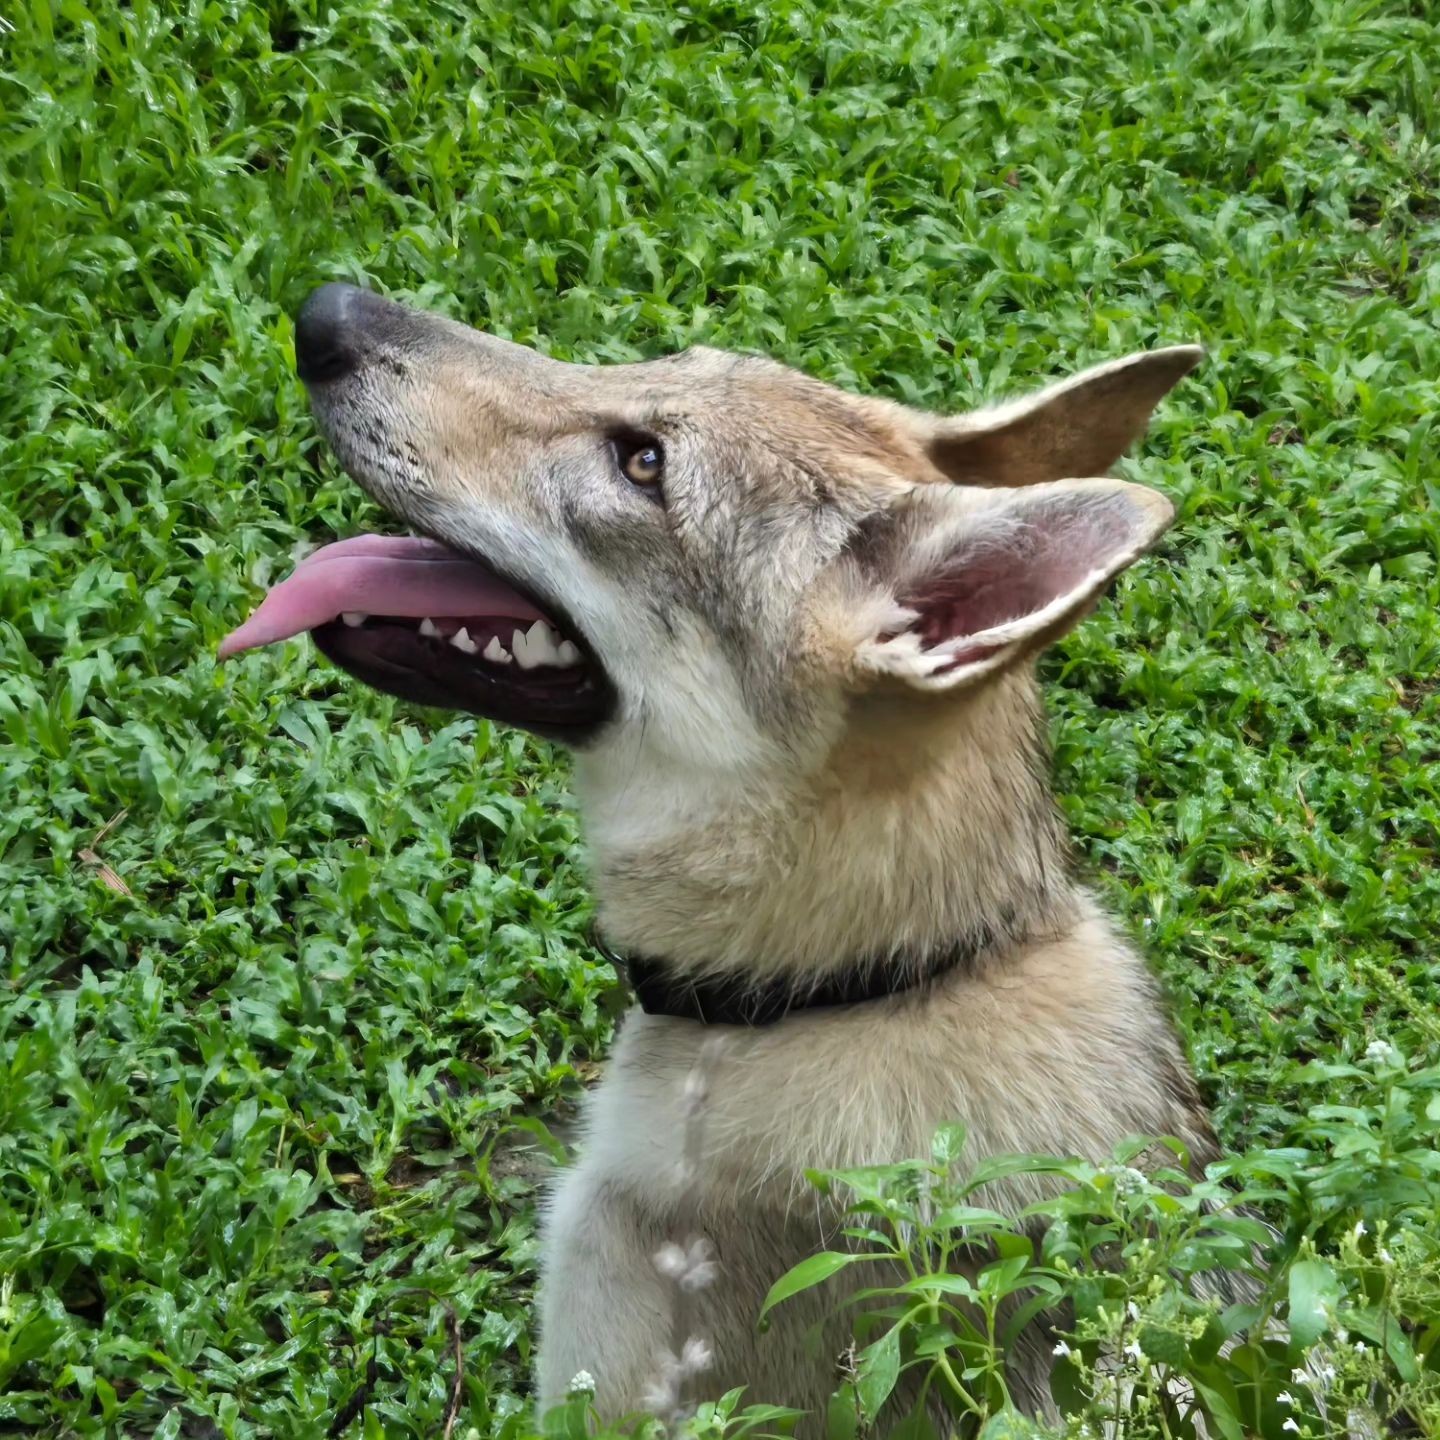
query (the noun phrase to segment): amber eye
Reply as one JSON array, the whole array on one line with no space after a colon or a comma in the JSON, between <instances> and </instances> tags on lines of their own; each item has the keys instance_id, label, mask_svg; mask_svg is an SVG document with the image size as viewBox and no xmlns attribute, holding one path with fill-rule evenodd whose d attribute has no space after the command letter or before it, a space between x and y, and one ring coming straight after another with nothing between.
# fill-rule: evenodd
<instances>
[{"instance_id":1,"label":"amber eye","mask_svg":"<svg viewBox=\"0 0 1440 1440\"><path fill-rule=\"evenodd\" d=\"M637 486L648 487L657 485L662 478L664 465L663 451L658 442L646 441L638 443L617 444L617 456L621 470L627 479Z\"/></svg>"}]
</instances>

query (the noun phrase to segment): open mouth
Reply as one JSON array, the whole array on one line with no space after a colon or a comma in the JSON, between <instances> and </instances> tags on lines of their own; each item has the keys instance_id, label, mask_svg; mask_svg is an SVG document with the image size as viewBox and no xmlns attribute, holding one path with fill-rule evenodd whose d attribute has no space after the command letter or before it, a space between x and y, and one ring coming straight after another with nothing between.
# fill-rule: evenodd
<instances>
[{"instance_id":1,"label":"open mouth","mask_svg":"<svg viewBox=\"0 0 1440 1440\"><path fill-rule=\"evenodd\" d=\"M573 743L594 731L614 710L614 688L574 627L554 606L546 608L497 572L431 539L365 535L328 545L308 556L288 578L273 588L249 619L221 642L220 660L309 631L324 655L372 687L409 701L470 712Z\"/></svg>"}]
</instances>

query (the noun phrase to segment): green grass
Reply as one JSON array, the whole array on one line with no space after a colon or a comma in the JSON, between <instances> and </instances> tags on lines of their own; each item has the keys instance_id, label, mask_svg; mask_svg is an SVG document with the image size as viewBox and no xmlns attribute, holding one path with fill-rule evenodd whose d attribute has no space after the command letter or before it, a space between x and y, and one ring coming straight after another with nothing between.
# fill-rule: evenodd
<instances>
[{"instance_id":1,"label":"green grass","mask_svg":"<svg viewBox=\"0 0 1440 1440\"><path fill-rule=\"evenodd\" d=\"M1440 1058L1435 942L1440 845L1440 466L1440 38L1425 0L909 1L880 5L429 0L170 4L29 0L0 31L0 1205L0 1431L42 1436L321 1435L376 1356L367 1435L437 1435L451 1379L451 1306L466 1361L463 1433L514 1433L527 1402L536 1199L528 1171L492 1161L497 1136L568 1103L605 1045L615 981L583 942L586 900L561 757L491 726L415 712L347 683L298 642L216 669L213 649L297 545L377 522L319 445L293 372L291 313L314 283L350 277L568 357L601 360L662 353L694 341L767 351L845 385L954 409L1147 344L1201 340L1213 358L1172 397L1127 473L1165 488L1181 506L1171 542L1048 660L1061 792L1086 858L1163 973L1226 1142L1238 1150L1314 1135L1309 1106L1363 1094L1343 1063L1384 1038L1418 1061Z\"/></svg>"}]
</instances>

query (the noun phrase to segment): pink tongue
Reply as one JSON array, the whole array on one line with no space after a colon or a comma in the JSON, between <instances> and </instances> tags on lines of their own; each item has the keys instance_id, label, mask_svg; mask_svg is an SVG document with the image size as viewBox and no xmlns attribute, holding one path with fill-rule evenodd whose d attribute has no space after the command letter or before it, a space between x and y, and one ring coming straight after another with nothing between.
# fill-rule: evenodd
<instances>
[{"instance_id":1,"label":"pink tongue","mask_svg":"<svg viewBox=\"0 0 1440 1440\"><path fill-rule=\"evenodd\" d=\"M288 578L273 588L248 620L222 641L218 654L221 661L244 651L280 641L336 620L344 611L415 619L445 617L502 617L530 622L546 618L542 612L482 566L433 541L411 537L364 535L325 546L307 557Z\"/></svg>"}]
</instances>

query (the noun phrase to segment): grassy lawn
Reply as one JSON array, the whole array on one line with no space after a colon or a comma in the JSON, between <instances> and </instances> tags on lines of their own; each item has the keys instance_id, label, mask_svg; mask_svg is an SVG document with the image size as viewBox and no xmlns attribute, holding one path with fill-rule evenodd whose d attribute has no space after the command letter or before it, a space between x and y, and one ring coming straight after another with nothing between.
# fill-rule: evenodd
<instances>
[{"instance_id":1,"label":"grassy lawn","mask_svg":"<svg viewBox=\"0 0 1440 1440\"><path fill-rule=\"evenodd\" d=\"M1440 835L1440 247L1440 39L1423 2L910 0L884 5L429 0L28 2L0 30L0 1433L39 1436L320 1436L377 1361L361 1435L438 1436L460 1341L465 1405L455 1434L515 1434L527 1421L536 1181L512 1141L539 1142L603 1056L617 990L584 938L588 905L563 756L491 725L412 710L348 683L300 641L216 668L214 647L301 546L379 521L321 448L294 374L290 315L316 282L348 277L573 359L631 359L703 342L771 353L844 385L953 410L1146 345L1200 340L1212 358L1171 397L1126 473L1166 490L1182 512L1167 544L1047 660L1060 790L1086 864L1163 974L1227 1146L1337 1155L1323 1101L1375 1132L1401 1071L1440 1063ZM1424 1143L1362 1213L1440 1240ZM1303 1199L1321 1250L1358 1218L1354 1185L1327 1212L1323 1165ZM1401 1057L1383 1084L1366 1049L1379 1040Z\"/></svg>"}]
</instances>

